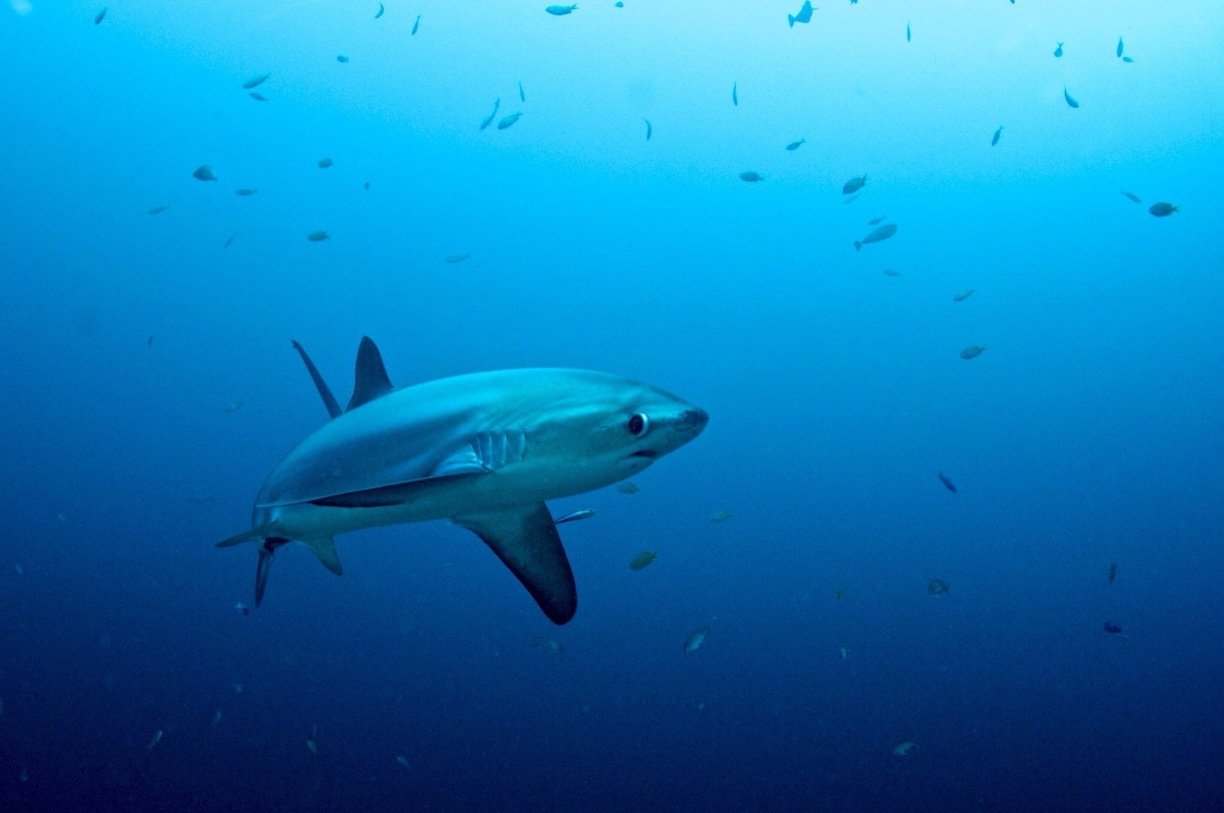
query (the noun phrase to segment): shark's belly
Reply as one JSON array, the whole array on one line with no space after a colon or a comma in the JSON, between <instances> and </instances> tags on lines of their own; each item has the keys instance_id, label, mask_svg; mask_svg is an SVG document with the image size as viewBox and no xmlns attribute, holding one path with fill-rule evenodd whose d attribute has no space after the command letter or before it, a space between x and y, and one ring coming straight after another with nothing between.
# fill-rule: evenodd
<instances>
[{"instance_id":1,"label":"shark's belly","mask_svg":"<svg viewBox=\"0 0 1224 813\"><path fill-rule=\"evenodd\" d=\"M304 503L268 507L257 511L256 524L273 519L278 534L291 539L306 539L324 537L375 527L467 516L509 508L515 508L586 492L608 485L621 477L609 478L606 472L585 471L580 468L563 471L524 467L518 471L507 471L443 480L416 488L412 494L401 502L391 505L345 507ZM634 466L623 473L627 476L640 467Z\"/></svg>"}]
</instances>

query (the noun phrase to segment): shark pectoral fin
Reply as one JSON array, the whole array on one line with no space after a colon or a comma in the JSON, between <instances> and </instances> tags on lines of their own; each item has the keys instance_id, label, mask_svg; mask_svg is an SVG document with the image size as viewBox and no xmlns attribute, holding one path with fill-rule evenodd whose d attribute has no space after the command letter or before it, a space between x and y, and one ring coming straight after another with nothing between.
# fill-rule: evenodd
<instances>
[{"instance_id":1,"label":"shark pectoral fin","mask_svg":"<svg viewBox=\"0 0 1224 813\"><path fill-rule=\"evenodd\" d=\"M453 522L477 534L507 566L527 589L549 619L560 626L574 617L577 606L576 588L570 566L549 510L542 501L529 505L453 518Z\"/></svg>"},{"instance_id":2,"label":"shark pectoral fin","mask_svg":"<svg viewBox=\"0 0 1224 813\"><path fill-rule=\"evenodd\" d=\"M322 537L300 541L313 551L325 568L337 575L343 575L343 570L335 548L334 541L331 537Z\"/></svg>"}]
</instances>

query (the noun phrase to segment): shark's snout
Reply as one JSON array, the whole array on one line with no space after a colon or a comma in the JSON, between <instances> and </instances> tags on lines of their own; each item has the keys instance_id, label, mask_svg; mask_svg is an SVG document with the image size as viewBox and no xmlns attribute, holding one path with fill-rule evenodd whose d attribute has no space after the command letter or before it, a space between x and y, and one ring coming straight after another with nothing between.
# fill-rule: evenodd
<instances>
[{"instance_id":1,"label":"shark's snout","mask_svg":"<svg viewBox=\"0 0 1224 813\"><path fill-rule=\"evenodd\" d=\"M697 435L704 429L708 422L709 416L707 412L699 408L694 407L687 410L680 415L677 421L677 428L679 431Z\"/></svg>"}]
</instances>

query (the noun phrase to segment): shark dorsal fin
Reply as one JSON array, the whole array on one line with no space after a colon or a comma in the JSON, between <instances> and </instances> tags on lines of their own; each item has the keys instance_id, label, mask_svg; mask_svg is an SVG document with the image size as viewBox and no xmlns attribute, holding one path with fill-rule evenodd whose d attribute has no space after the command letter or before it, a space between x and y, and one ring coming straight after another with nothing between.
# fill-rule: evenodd
<instances>
[{"instance_id":1,"label":"shark dorsal fin","mask_svg":"<svg viewBox=\"0 0 1224 813\"><path fill-rule=\"evenodd\" d=\"M393 389L377 346L369 337L363 337L359 345L356 362L354 391L345 411L350 411L385 394Z\"/></svg>"},{"instance_id":2,"label":"shark dorsal fin","mask_svg":"<svg viewBox=\"0 0 1224 813\"><path fill-rule=\"evenodd\" d=\"M330 417L334 418L343 413L337 401L306 351L295 339L291 344L302 359L323 401Z\"/></svg>"}]
</instances>

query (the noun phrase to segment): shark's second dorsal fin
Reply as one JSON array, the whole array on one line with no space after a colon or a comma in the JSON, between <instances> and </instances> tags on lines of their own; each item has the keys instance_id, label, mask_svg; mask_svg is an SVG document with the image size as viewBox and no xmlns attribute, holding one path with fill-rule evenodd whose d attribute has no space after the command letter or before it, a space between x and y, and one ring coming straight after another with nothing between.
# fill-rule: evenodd
<instances>
[{"instance_id":1,"label":"shark's second dorsal fin","mask_svg":"<svg viewBox=\"0 0 1224 813\"><path fill-rule=\"evenodd\" d=\"M352 410L385 394L393 389L377 346L369 337L363 337L359 346L356 360L355 381L353 393L345 411Z\"/></svg>"},{"instance_id":2,"label":"shark's second dorsal fin","mask_svg":"<svg viewBox=\"0 0 1224 813\"><path fill-rule=\"evenodd\" d=\"M321 397L330 416L334 418L343 413L337 402L323 378L309 356L300 344L295 340L291 343L302 359Z\"/></svg>"}]
</instances>

